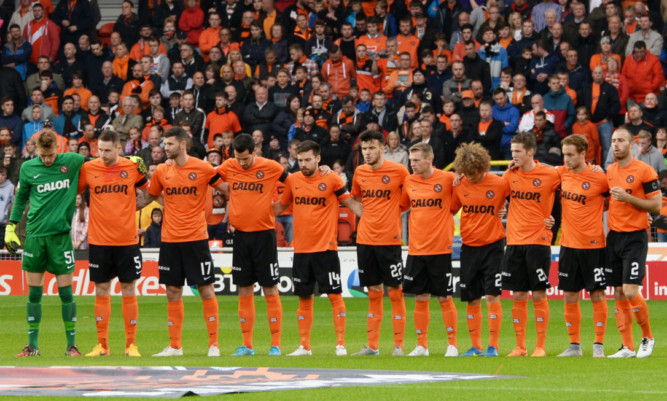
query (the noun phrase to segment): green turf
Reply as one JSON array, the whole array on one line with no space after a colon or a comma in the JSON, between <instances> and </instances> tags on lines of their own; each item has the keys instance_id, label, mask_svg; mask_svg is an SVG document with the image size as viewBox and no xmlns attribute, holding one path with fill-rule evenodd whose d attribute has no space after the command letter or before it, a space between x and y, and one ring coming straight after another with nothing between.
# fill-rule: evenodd
<instances>
[{"instance_id":1,"label":"green turf","mask_svg":"<svg viewBox=\"0 0 667 401\"><path fill-rule=\"evenodd\" d=\"M446 339L439 306L435 300L431 300L431 322L429 336L430 358L396 358L391 356L392 336L389 299L385 299L385 312L379 357L334 357L335 340L330 305L326 298L316 299L314 328L312 338L313 357L294 358L266 356L270 344L265 302L257 297L257 317L255 331L255 357L235 358L228 357L242 341L237 315L237 301L235 297L220 297L221 324L220 339L222 357L214 359L206 357L207 340L200 299L191 297L185 299L186 320L184 324L183 340L184 358L148 358L168 344L166 320L166 299L162 297L140 297L140 312L137 344L145 358L129 358L122 356L124 348L120 297L112 297L113 308L110 345L113 356L106 358L64 358L65 340L58 297L45 297L40 342L41 357L18 359L13 356L26 344L25 297L3 297L0 307L0 365L40 366L63 365L122 365L251 366L319 368L413 370L478 373L523 376L519 379L326 389L245 394L206 398L211 399L327 400L344 397L348 399L409 400L447 399L452 400L518 400L625 399L632 394L642 400L667 400L667 358L667 344L662 333L667 332L667 302L649 301L651 321L657 342L653 355L649 359L599 360L591 358L593 337L592 310L589 302L582 301L582 340L585 357L577 359L555 358L569 343L564 323L562 301L550 301L551 317L547 342L548 358L444 358ZM367 298L347 299L347 347L350 354L365 345ZM84 354L97 343L93 314L93 297L78 297L77 343ZM296 297L283 297L283 353L289 353L298 346L298 333L295 315L297 304ZM503 301L504 313L500 344L502 356L514 348L514 334L510 317L511 301ZM606 339L606 353L613 353L621 342L613 315L613 302L609 302L610 315ZM459 351L464 352L470 345L465 318L465 306L457 301L459 312ZM405 345L406 354L417 344L411 316L415 301L407 299L408 318ZM534 324L528 320L528 345L530 353L535 341ZM639 341L641 334L635 323L635 344ZM488 340L486 321L483 330L483 344ZM45 401L46 397L28 397L24 399Z\"/></svg>"}]
</instances>

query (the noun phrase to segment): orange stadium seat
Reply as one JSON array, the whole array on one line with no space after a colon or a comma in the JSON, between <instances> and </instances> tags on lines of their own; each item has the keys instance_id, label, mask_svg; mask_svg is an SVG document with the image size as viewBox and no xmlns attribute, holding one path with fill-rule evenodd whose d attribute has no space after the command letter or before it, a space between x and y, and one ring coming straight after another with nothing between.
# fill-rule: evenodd
<instances>
[{"instance_id":1,"label":"orange stadium seat","mask_svg":"<svg viewBox=\"0 0 667 401\"><path fill-rule=\"evenodd\" d=\"M354 242L353 237L356 232L357 224L357 217L349 208L341 207L339 211L338 228L338 244L343 246L352 245Z\"/></svg>"},{"instance_id":2,"label":"orange stadium seat","mask_svg":"<svg viewBox=\"0 0 667 401\"><path fill-rule=\"evenodd\" d=\"M110 37L113 31L114 23L108 23L103 25L102 25L98 31L98 37L103 45L105 46L109 46L110 44Z\"/></svg>"}]
</instances>

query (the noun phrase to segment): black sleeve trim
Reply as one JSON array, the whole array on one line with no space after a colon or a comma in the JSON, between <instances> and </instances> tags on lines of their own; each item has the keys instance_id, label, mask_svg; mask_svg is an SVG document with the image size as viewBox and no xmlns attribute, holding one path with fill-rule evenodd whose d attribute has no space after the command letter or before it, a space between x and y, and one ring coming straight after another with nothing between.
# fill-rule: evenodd
<instances>
[{"instance_id":1,"label":"black sleeve trim","mask_svg":"<svg viewBox=\"0 0 667 401\"><path fill-rule=\"evenodd\" d=\"M335 192L336 196L340 197L341 196L347 192L347 189L344 187L341 188Z\"/></svg>"},{"instance_id":2,"label":"black sleeve trim","mask_svg":"<svg viewBox=\"0 0 667 401\"><path fill-rule=\"evenodd\" d=\"M643 186L644 191L646 194L658 191L660 190L660 185L658 180L652 180L652 181L644 183Z\"/></svg>"},{"instance_id":3,"label":"black sleeve trim","mask_svg":"<svg viewBox=\"0 0 667 401\"><path fill-rule=\"evenodd\" d=\"M210 187L211 186L217 182L217 181L222 179L220 175L217 172L211 179L209 182Z\"/></svg>"},{"instance_id":4,"label":"black sleeve trim","mask_svg":"<svg viewBox=\"0 0 667 401\"><path fill-rule=\"evenodd\" d=\"M287 177L289 174L285 169L279 179L279 181L284 183L287 178Z\"/></svg>"},{"instance_id":5,"label":"black sleeve trim","mask_svg":"<svg viewBox=\"0 0 667 401\"><path fill-rule=\"evenodd\" d=\"M147 177L144 176L141 180L136 183L135 182L135 187L141 187L145 185L148 181Z\"/></svg>"}]
</instances>

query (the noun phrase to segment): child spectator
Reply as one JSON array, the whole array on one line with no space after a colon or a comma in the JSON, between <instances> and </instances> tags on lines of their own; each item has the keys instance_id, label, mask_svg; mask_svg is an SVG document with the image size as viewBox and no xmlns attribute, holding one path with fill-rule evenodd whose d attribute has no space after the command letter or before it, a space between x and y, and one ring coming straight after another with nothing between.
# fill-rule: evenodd
<instances>
[{"instance_id":1,"label":"child spectator","mask_svg":"<svg viewBox=\"0 0 667 401\"><path fill-rule=\"evenodd\" d=\"M144 247L151 248L156 248L160 247L161 241L161 232L163 213L162 215L162 210L158 208L154 208L151 213L151 217L152 221L150 225L146 230L144 241Z\"/></svg>"},{"instance_id":2,"label":"child spectator","mask_svg":"<svg viewBox=\"0 0 667 401\"><path fill-rule=\"evenodd\" d=\"M584 107L579 107L576 114L577 122L573 124L572 131L573 134L579 134L585 137L588 142L588 149L586 157L586 161L598 165L601 163L601 147L599 139L599 134L596 125L591 122L588 110Z\"/></svg>"}]
</instances>

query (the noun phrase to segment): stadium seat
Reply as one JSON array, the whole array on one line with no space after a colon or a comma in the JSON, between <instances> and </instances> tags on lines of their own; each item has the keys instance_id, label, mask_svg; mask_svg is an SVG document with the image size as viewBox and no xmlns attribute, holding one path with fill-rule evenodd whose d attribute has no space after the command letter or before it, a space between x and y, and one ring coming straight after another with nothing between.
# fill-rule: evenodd
<instances>
[{"instance_id":1,"label":"stadium seat","mask_svg":"<svg viewBox=\"0 0 667 401\"><path fill-rule=\"evenodd\" d=\"M110 44L110 37L113 31L114 23L109 23L102 25L99 29L98 33L98 37L103 45L105 46L109 46Z\"/></svg>"},{"instance_id":2,"label":"stadium seat","mask_svg":"<svg viewBox=\"0 0 667 401\"><path fill-rule=\"evenodd\" d=\"M341 207L339 211L338 228L338 244L342 246L346 246L353 245L357 227L357 217L349 208Z\"/></svg>"}]
</instances>

